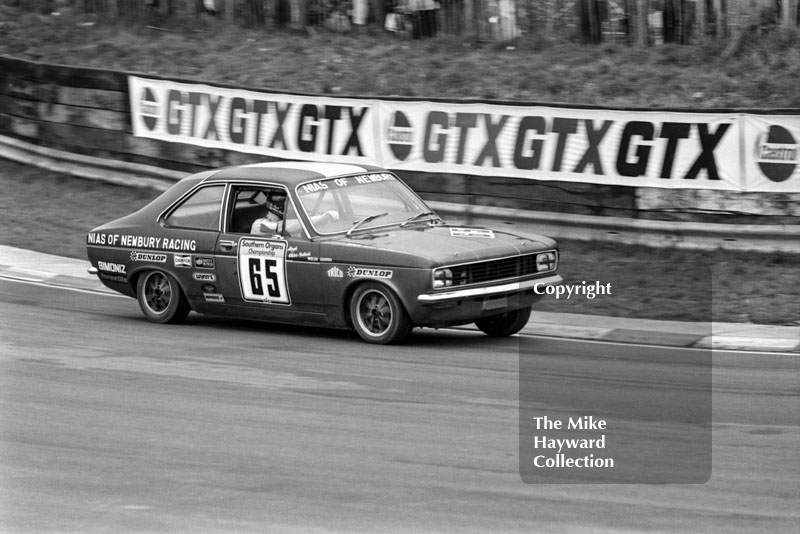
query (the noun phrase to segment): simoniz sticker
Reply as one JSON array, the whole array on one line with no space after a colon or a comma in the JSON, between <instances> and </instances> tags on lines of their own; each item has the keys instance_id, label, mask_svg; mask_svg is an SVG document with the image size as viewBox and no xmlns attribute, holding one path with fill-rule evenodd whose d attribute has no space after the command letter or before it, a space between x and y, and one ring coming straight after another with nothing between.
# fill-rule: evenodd
<instances>
[{"instance_id":1,"label":"simoniz sticker","mask_svg":"<svg viewBox=\"0 0 800 534\"><path fill-rule=\"evenodd\" d=\"M126 274L126 266L123 264L114 263L102 261L98 261L98 269L101 271L110 272L108 273Z\"/></svg>"}]
</instances>

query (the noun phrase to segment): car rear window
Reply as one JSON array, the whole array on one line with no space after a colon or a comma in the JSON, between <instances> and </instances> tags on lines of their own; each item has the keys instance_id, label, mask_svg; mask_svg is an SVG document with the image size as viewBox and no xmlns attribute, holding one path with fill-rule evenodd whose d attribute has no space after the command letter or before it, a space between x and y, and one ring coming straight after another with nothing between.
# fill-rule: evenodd
<instances>
[{"instance_id":1,"label":"car rear window","mask_svg":"<svg viewBox=\"0 0 800 534\"><path fill-rule=\"evenodd\" d=\"M224 190L224 185L215 185L198 188L167 216L165 223L170 226L196 229L219 230L220 215Z\"/></svg>"}]
</instances>

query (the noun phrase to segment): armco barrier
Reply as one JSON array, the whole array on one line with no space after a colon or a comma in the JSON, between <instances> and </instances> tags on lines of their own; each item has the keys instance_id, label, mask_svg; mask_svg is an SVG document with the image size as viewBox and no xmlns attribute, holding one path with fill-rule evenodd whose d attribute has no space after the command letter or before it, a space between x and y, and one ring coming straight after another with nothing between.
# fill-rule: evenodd
<instances>
[{"instance_id":1,"label":"armco barrier","mask_svg":"<svg viewBox=\"0 0 800 534\"><path fill-rule=\"evenodd\" d=\"M160 168L166 172L185 173L214 167L270 160L262 155L134 136L132 130L129 73L77 67L53 65L3 57L0 61L0 134L27 144L77 155ZM800 194L673 190L585 183L423 172L399 171L400 175L427 200L455 204L479 205L522 212L556 212L576 215L622 217L641 219L671 219L675 221L736 222L795 224L800 216ZM66 169L67 160L60 158L61 171Z\"/></svg>"},{"instance_id":2,"label":"armco barrier","mask_svg":"<svg viewBox=\"0 0 800 534\"><path fill-rule=\"evenodd\" d=\"M628 218L543 212L436 201L429 201L430 205L449 222L482 225L497 228L503 228L516 233L540 233L559 238L607 241L630 244L697 249L751 250L755 251L800 253L800 225L752 225L701 223L677 221L640 220ZM147 165L71 153L35 145L5 136L0 136L0 157L85 178L134 187L147 187L164 190L187 173Z\"/></svg>"}]
</instances>

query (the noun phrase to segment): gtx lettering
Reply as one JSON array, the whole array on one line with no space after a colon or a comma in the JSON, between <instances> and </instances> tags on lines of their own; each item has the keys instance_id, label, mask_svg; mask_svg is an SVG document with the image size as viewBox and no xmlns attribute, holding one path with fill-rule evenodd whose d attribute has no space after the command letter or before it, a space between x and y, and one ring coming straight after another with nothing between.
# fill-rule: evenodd
<instances>
[{"instance_id":1,"label":"gtx lettering","mask_svg":"<svg viewBox=\"0 0 800 534\"><path fill-rule=\"evenodd\" d=\"M228 141L240 145L261 146L286 150L295 149L311 153L364 156L360 134L361 125L370 108L363 107L305 104L296 112L298 104L201 92L172 89L167 92L164 118L167 134L177 136L188 136L208 141ZM293 140L287 132L297 132ZM148 103L148 110L154 107Z\"/></svg>"},{"instance_id":2,"label":"gtx lettering","mask_svg":"<svg viewBox=\"0 0 800 534\"><path fill-rule=\"evenodd\" d=\"M657 166L660 178L693 180L705 170L708 180L720 180L715 151L732 124L726 123L717 124L633 121L621 124L614 121L557 117L525 116L518 119L505 115L493 115L482 113L448 113L441 111L431 111L427 116L421 149L425 163L440 163L461 164L499 168L510 165L521 170L548 170L553 172L588 173L604 176L610 171L604 168L601 154L613 153L614 171L622 177L644 177L654 158L658 157ZM674 174L674 163L682 151L692 150L695 154L697 149L701 150L681 177ZM506 142L513 141L513 154L502 154L499 149L504 136ZM479 138L484 139L481 145L470 147L470 141ZM785 151L774 154L761 151L773 157L789 157ZM617 131L616 137L607 135L616 125ZM578 159L567 159L567 153ZM580 153L574 154L579 145Z\"/></svg>"}]
</instances>

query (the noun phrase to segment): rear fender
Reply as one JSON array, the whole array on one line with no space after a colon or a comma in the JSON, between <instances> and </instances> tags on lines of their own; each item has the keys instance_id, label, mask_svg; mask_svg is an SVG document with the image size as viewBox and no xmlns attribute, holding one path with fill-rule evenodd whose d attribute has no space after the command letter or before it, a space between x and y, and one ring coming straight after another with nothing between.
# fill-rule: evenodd
<instances>
[{"instance_id":1,"label":"rear fender","mask_svg":"<svg viewBox=\"0 0 800 534\"><path fill-rule=\"evenodd\" d=\"M158 270L167 273L176 280L185 298L187 295L187 290L184 283L178 275L172 270L166 268L153 265L143 265L135 269L134 269L128 277L128 282L133 296L138 298L138 280L140 276L149 271Z\"/></svg>"}]
</instances>

